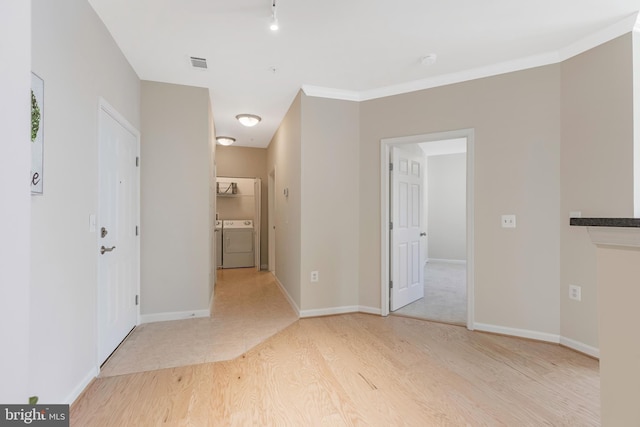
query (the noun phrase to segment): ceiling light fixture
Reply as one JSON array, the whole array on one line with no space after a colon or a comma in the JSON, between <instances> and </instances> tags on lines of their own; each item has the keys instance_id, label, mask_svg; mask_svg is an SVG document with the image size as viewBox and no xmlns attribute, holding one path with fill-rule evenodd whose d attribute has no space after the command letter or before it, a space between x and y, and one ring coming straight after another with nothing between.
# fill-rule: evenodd
<instances>
[{"instance_id":1,"label":"ceiling light fixture","mask_svg":"<svg viewBox=\"0 0 640 427\"><path fill-rule=\"evenodd\" d=\"M259 123L261 121L261 117L251 114L240 114L236 116L236 118L241 124L247 127L252 127Z\"/></svg>"},{"instance_id":2,"label":"ceiling light fixture","mask_svg":"<svg viewBox=\"0 0 640 427\"><path fill-rule=\"evenodd\" d=\"M279 29L279 25L276 13L276 0L272 0L272 14L271 18L270 27L269 27L271 31L276 31Z\"/></svg>"},{"instance_id":3,"label":"ceiling light fixture","mask_svg":"<svg viewBox=\"0 0 640 427\"><path fill-rule=\"evenodd\" d=\"M231 145L236 141L235 138L224 136L218 136L217 138L216 136L216 140L220 145L227 146Z\"/></svg>"}]
</instances>

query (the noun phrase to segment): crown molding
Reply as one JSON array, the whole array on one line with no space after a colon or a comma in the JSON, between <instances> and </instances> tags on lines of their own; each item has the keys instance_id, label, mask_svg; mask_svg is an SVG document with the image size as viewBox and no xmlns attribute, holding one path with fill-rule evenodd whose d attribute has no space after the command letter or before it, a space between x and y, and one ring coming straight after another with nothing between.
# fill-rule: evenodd
<instances>
[{"instance_id":1,"label":"crown molding","mask_svg":"<svg viewBox=\"0 0 640 427\"><path fill-rule=\"evenodd\" d=\"M354 91L309 85L303 85L302 89L307 96L360 102L370 100L422 90L494 76L562 62L568 59L632 31L640 31L640 22L638 22L638 13L634 13L616 23L583 38L559 50L476 68L472 69L399 84L361 91Z\"/></svg>"},{"instance_id":2,"label":"crown molding","mask_svg":"<svg viewBox=\"0 0 640 427\"><path fill-rule=\"evenodd\" d=\"M309 85L302 85L302 89L307 96L316 97L328 98L333 99L350 101L354 101L358 102L362 100L360 97L360 93L356 91L345 90L332 88Z\"/></svg>"}]
</instances>

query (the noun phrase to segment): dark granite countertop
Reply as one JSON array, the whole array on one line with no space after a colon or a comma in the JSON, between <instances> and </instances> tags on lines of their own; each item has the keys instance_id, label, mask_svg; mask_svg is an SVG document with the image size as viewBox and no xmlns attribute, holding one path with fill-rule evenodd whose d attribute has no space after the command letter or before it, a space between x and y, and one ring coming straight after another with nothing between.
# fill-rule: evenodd
<instances>
[{"instance_id":1,"label":"dark granite countertop","mask_svg":"<svg viewBox=\"0 0 640 427\"><path fill-rule=\"evenodd\" d=\"M640 227L640 218L570 218L570 226L608 227Z\"/></svg>"}]
</instances>

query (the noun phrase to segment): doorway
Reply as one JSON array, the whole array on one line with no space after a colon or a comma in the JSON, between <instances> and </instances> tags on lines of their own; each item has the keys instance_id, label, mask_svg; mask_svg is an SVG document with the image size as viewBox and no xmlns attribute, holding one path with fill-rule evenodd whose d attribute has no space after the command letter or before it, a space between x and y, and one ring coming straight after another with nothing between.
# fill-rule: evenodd
<instances>
[{"instance_id":1,"label":"doorway","mask_svg":"<svg viewBox=\"0 0 640 427\"><path fill-rule=\"evenodd\" d=\"M398 314L466 325L468 329L473 329L473 138L473 128L456 131L385 139L381 141L381 233L382 237L381 260L381 313L386 316L392 311ZM394 196L394 189L398 188L394 180L400 179L393 170L397 162L394 158L400 149L417 157L421 154L425 164L424 189L419 194L433 192L433 207L429 197L420 198L420 211L413 209L413 215L420 215L420 254L412 254L413 262L404 263L396 239L397 222L403 217L398 217L398 203L402 203L402 197ZM446 186L428 186L429 163L434 173L439 170L447 172L455 164L462 167L462 192L466 186L466 194L456 194L461 212L457 212L459 228L445 231L443 227L452 221L453 215L446 215L447 209L452 210L452 206L444 206L446 199L451 199L449 192L456 187L448 181ZM419 258L420 273L425 275L424 285L425 297L407 305L403 308L392 302L399 284L393 282L394 277L416 276L418 271L415 265ZM431 174L435 182L443 183L449 176ZM451 243L456 232L463 235L454 249ZM432 231L427 229L430 212L432 216ZM447 198L435 197L438 191ZM450 301L451 307L440 309ZM414 192L418 194L419 188L416 183ZM444 312L455 317L441 316ZM426 254L430 246L433 253ZM403 273L408 265L411 270ZM444 223L442 216L445 211Z\"/></svg>"},{"instance_id":2,"label":"doorway","mask_svg":"<svg viewBox=\"0 0 640 427\"><path fill-rule=\"evenodd\" d=\"M99 136L98 140L99 160L98 218L97 227L98 285L97 299L98 325L98 365L102 364L139 322L140 253L139 236L140 211L139 132L105 101L100 98L99 107Z\"/></svg>"}]
</instances>

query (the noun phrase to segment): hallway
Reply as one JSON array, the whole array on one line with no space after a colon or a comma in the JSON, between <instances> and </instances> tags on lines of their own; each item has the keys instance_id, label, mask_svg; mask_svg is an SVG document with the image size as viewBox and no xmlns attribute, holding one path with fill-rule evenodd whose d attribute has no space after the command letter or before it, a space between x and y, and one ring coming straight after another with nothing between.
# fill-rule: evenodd
<instances>
[{"instance_id":1,"label":"hallway","mask_svg":"<svg viewBox=\"0 0 640 427\"><path fill-rule=\"evenodd\" d=\"M102 367L100 377L106 377L232 359L244 353L297 320L297 316L278 287L272 274L267 272L256 272L254 268L218 270L218 279L215 290L211 317L151 323L139 325L120 346Z\"/></svg>"}]
</instances>

